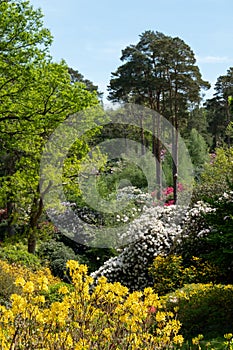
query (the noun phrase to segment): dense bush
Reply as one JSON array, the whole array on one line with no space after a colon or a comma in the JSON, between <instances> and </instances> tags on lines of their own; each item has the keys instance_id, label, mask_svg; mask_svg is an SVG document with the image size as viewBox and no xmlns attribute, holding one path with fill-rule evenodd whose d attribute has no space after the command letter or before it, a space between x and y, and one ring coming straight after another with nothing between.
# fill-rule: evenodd
<instances>
[{"instance_id":1,"label":"dense bush","mask_svg":"<svg viewBox=\"0 0 233 350\"><path fill-rule=\"evenodd\" d=\"M86 266L79 265L77 261L68 261L69 273L72 277L73 289L69 289L64 285L59 288L59 292L63 300L52 302L49 306L45 303L44 292L49 290L47 280L40 276L32 281L19 277L15 282L22 290L22 294L12 294L11 299L12 305L9 309L0 305L0 320L1 350L7 350L11 348L17 350L21 349L66 350L86 350L90 349L113 350L134 350L143 349L152 350L173 349L182 344L184 338L179 334L180 322L175 319L174 314L165 310L161 302L151 288L147 288L142 292L129 293L128 289L119 283L109 284L104 277L100 278L95 288L89 293L90 287L93 283L93 279L88 275Z\"/></svg>"},{"instance_id":2,"label":"dense bush","mask_svg":"<svg viewBox=\"0 0 233 350\"><path fill-rule=\"evenodd\" d=\"M68 260L81 260L81 258L75 254L72 248L66 246L63 242L59 242L55 240L51 240L49 241L43 242L40 244L38 254L42 262L46 263L48 265L52 272L54 276L58 276L59 278L66 279L66 264Z\"/></svg>"},{"instance_id":3,"label":"dense bush","mask_svg":"<svg viewBox=\"0 0 233 350\"><path fill-rule=\"evenodd\" d=\"M215 266L203 261L202 259L195 257L192 258L188 265L184 265L182 257L174 255L162 256L160 255L155 258L152 265L149 269L149 274L152 276L153 288L155 292L161 295L165 295L166 294L182 287L186 284L195 283L202 283L215 282L219 277L220 272L218 270Z\"/></svg>"},{"instance_id":4,"label":"dense bush","mask_svg":"<svg viewBox=\"0 0 233 350\"><path fill-rule=\"evenodd\" d=\"M119 186L123 186L130 185L140 189L146 188L148 185L146 177L142 170L136 165L124 159L120 160L113 162L108 162L105 168L100 173L98 177L97 183L98 191L102 197L105 197L112 193L116 191Z\"/></svg>"},{"instance_id":5,"label":"dense bush","mask_svg":"<svg viewBox=\"0 0 233 350\"><path fill-rule=\"evenodd\" d=\"M201 202L199 202L190 209L180 206L174 205L162 207L157 206L145 208L140 217L131 222L123 235L119 236L119 241L128 242L123 248L118 256L112 258L107 261L96 271L91 275L96 278L102 275L107 277L109 281L119 281L124 285L133 290L143 289L146 286L153 285L151 277L148 273L148 267L152 264L155 257L161 254L166 255L174 253L184 256L184 262L189 261L194 256L198 256L198 244L202 244L202 237L209 234L209 226L204 219L204 215L213 210L210 206Z\"/></svg>"},{"instance_id":6,"label":"dense bush","mask_svg":"<svg viewBox=\"0 0 233 350\"><path fill-rule=\"evenodd\" d=\"M232 165L233 159L233 147L227 149L221 148L217 148L215 153L211 154L209 162L205 166L200 178L200 183L195 186L193 197L194 201L207 200L211 198L216 199L222 195L226 191L230 190L229 182L233 182L233 169Z\"/></svg>"},{"instance_id":7,"label":"dense bush","mask_svg":"<svg viewBox=\"0 0 233 350\"><path fill-rule=\"evenodd\" d=\"M26 280L34 280L40 277L44 276L51 286L61 281L57 278L53 277L49 269L45 268L37 268L36 270L19 264L13 263L9 263L6 261L0 260L0 304L9 305L10 303L10 295L14 293L20 293L19 287L15 285L15 281L19 276L24 278Z\"/></svg>"},{"instance_id":8,"label":"dense bush","mask_svg":"<svg viewBox=\"0 0 233 350\"><path fill-rule=\"evenodd\" d=\"M43 294L45 298L45 305L49 306L50 305L55 302L60 302L63 300L63 296L60 292L60 290L64 287L68 289L69 290L73 290L73 288L72 284L63 282L62 281L55 284L49 285L48 284L48 288Z\"/></svg>"},{"instance_id":9,"label":"dense bush","mask_svg":"<svg viewBox=\"0 0 233 350\"><path fill-rule=\"evenodd\" d=\"M218 337L223 337L224 334L232 332L233 324L233 285L194 284L191 284L167 296L167 307L172 310L174 307L178 307L177 316L182 325L181 330L182 335L187 339L190 339L197 336L198 334L202 334L206 340Z\"/></svg>"},{"instance_id":10,"label":"dense bush","mask_svg":"<svg viewBox=\"0 0 233 350\"><path fill-rule=\"evenodd\" d=\"M5 270L0 261L0 304L7 305L9 305L10 298L11 294L16 293L20 290L19 289L14 283L15 280L13 276L9 275L8 271Z\"/></svg>"},{"instance_id":11,"label":"dense bush","mask_svg":"<svg viewBox=\"0 0 233 350\"><path fill-rule=\"evenodd\" d=\"M233 283L233 232L233 219L232 215L233 207L233 190L229 190L224 192L221 196L216 199L209 199L209 203L198 203L186 214L190 216L188 221L193 223L192 225L184 226L182 232L180 245L176 247L176 252L184 258L185 263L190 260L192 256L198 256L203 258L218 267L222 275L221 283Z\"/></svg>"},{"instance_id":12,"label":"dense bush","mask_svg":"<svg viewBox=\"0 0 233 350\"><path fill-rule=\"evenodd\" d=\"M37 268L41 266L40 263L40 259L36 256L27 252L27 247L22 245L23 244L17 244L13 245L6 245L0 248L0 259L3 260L7 261L12 264L18 264L32 268Z\"/></svg>"},{"instance_id":13,"label":"dense bush","mask_svg":"<svg viewBox=\"0 0 233 350\"><path fill-rule=\"evenodd\" d=\"M215 209L215 211L206 215L206 220L210 227L212 228L210 233L203 239L203 242L208 248L203 255L208 259L218 265L220 269L224 270L225 278L229 283L233 283L233 216L233 192L232 190L226 191L216 200L210 202Z\"/></svg>"},{"instance_id":14,"label":"dense bush","mask_svg":"<svg viewBox=\"0 0 233 350\"><path fill-rule=\"evenodd\" d=\"M145 208L143 213L128 226L125 233L119 237L119 241L125 242L121 250L119 255L108 260L96 271L91 275L96 279L102 275L106 276L110 282L118 281L132 290L141 290L152 283L148 273L148 267L152 264L154 257L162 253L168 254L172 248L176 239L178 239L181 232L181 228L179 224L182 220L183 210L173 206L169 206L167 207L159 207Z\"/></svg>"}]
</instances>

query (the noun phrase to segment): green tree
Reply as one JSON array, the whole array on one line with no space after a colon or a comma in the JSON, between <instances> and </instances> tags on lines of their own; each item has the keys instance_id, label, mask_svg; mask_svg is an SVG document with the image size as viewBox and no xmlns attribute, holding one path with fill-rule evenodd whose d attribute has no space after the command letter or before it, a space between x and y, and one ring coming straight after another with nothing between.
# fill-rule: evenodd
<instances>
[{"instance_id":1,"label":"green tree","mask_svg":"<svg viewBox=\"0 0 233 350\"><path fill-rule=\"evenodd\" d=\"M102 99L103 95L103 93L99 91L98 86L93 84L94 83L89 80L84 78L84 77L78 70L74 70L74 69L69 67L68 70L69 73L71 78L71 82L74 83L80 82L85 84L86 86L88 91L92 92L96 91L99 98L100 99Z\"/></svg>"},{"instance_id":2,"label":"green tree","mask_svg":"<svg viewBox=\"0 0 233 350\"><path fill-rule=\"evenodd\" d=\"M43 200L42 195L39 190L39 171L40 159L44 144L52 132L67 116L97 103L96 95L87 91L84 85L80 84L70 85L67 67L63 64L56 64L50 63L35 71L35 79L33 85L20 96L22 97L14 105L14 112L18 119L13 125L7 120L2 121L2 128L5 132L6 138L5 147L13 167L10 173L6 172L2 179L2 186L1 190L2 196L6 203L13 203L13 208L10 220L12 224L14 220L27 222L29 242L29 251L34 253L35 247L35 233L37 224L43 209ZM80 163L81 156L87 152L87 147L81 142L77 141L73 158L77 157ZM69 173L70 163L67 163L66 173ZM11 154L19 154L17 159L12 158ZM89 118L90 127L94 125Z\"/></svg>"},{"instance_id":3,"label":"green tree","mask_svg":"<svg viewBox=\"0 0 233 350\"><path fill-rule=\"evenodd\" d=\"M34 10L30 5L29 1L22 1L0 1L0 35L1 39L0 44L0 116L1 130L0 139L1 143L0 158L0 175L12 175L15 170L15 164L19 159L23 152L18 148L16 151L12 138L16 133L14 124L19 124L19 117L15 112L15 104L33 80L30 66L39 64L49 57L49 46L52 40L52 37L49 31L43 27L42 16L41 10ZM13 234L11 222L11 213L14 208L14 203L8 198L6 205L8 213L8 232ZM8 129L11 124L14 130ZM8 120L8 128L4 124Z\"/></svg>"},{"instance_id":4,"label":"green tree","mask_svg":"<svg viewBox=\"0 0 233 350\"><path fill-rule=\"evenodd\" d=\"M212 136L208 130L207 131L208 126L207 117L207 111L205 107L201 106L194 106L194 107L190 109L187 118L187 122L185 126L184 124L184 129L182 128L181 132L182 136L186 139L188 139L191 131L193 129L197 130L197 131L205 140L208 145L211 145L212 141Z\"/></svg>"},{"instance_id":5,"label":"green tree","mask_svg":"<svg viewBox=\"0 0 233 350\"><path fill-rule=\"evenodd\" d=\"M0 113L1 138L0 167L1 181L0 196L1 206L8 208L8 233L14 233L14 223L23 224L27 232L29 252L35 252L37 225L43 210L43 194L39 190L39 169L41 154L45 143L55 128L71 114L78 112L90 106L98 105L97 93L88 91L84 83L76 82L70 83L71 79L68 68L64 62L58 63L52 63L48 55L48 50L51 39L50 33L43 27L41 10L34 10L27 1L16 1L15 3L7 2L1 2L1 23L0 28L3 40L0 45L0 59L1 65L0 84L0 98L1 102ZM74 155L80 160L82 154L85 154L87 148L83 146L83 141L77 140ZM90 122L90 128L95 126L94 120L95 116L90 114L82 115L86 123ZM70 165L66 164L66 173Z\"/></svg>"},{"instance_id":6,"label":"green tree","mask_svg":"<svg viewBox=\"0 0 233 350\"><path fill-rule=\"evenodd\" d=\"M26 88L31 78L30 69L31 64L37 65L47 57L49 53L49 46L52 41L52 37L49 31L43 27L42 16L41 10L34 10L28 1L23 1L18 0L14 1L0 1L0 38L1 36L0 46L0 118L13 118L8 112L10 99L13 98Z\"/></svg>"},{"instance_id":7,"label":"green tree","mask_svg":"<svg viewBox=\"0 0 233 350\"><path fill-rule=\"evenodd\" d=\"M230 67L225 75L218 77L217 81L215 85L215 93L213 98L206 101L207 118L209 125L209 130L213 136L213 148L221 146L225 143L230 147L231 141L231 137L226 131L228 126L232 120L231 103L229 97L233 96L233 68Z\"/></svg>"},{"instance_id":8,"label":"green tree","mask_svg":"<svg viewBox=\"0 0 233 350\"><path fill-rule=\"evenodd\" d=\"M115 73L112 73L112 77L109 87L109 99L113 101L122 102L130 102L142 104L164 115L167 119L171 121L174 127L173 134L173 176L174 200L176 201L177 192L178 156L178 132L186 115L190 103L200 103L200 89L209 87L208 83L202 80L200 72L198 68L195 64L195 59L193 51L184 41L177 37L173 38L158 32L146 31L140 37L139 42L135 45L130 45L123 50L121 60L125 63L119 67ZM157 119L151 121L153 136L152 141L152 151L158 161L157 172L157 184L159 192L161 191L161 150L160 133L165 131L161 129L161 121L159 115ZM143 119L140 125L144 125Z\"/></svg>"}]
</instances>

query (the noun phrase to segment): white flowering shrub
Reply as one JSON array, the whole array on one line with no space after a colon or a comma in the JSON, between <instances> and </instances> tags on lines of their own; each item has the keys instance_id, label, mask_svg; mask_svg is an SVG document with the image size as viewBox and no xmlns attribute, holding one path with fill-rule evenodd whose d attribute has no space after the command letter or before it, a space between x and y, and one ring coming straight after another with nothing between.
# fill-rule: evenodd
<instances>
[{"instance_id":1,"label":"white flowering shrub","mask_svg":"<svg viewBox=\"0 0 233 350\"><path fill-rule=\"evenodd\" d=\"M117 233L117 243L118 251L118 255L110 258L99 268L91 275L96 279L103 274L111 282L118 281L132 290L139 290L151 284L152 282L148 273L148 269L157 255L167 255L170 253L180 254L188 259L193 256L198 256L203 246L202 239L208 235L211 231L211 225L207 224L204 216L215 211L209 204L201 202L196 202L191 209L183 206L153 206L153 198L150 194L146 194L134 187L130 186L118 190L116 194L113 194L117 203L125 204L124 209L112 214L109 224ZM67 235L72 231L78 234L79 243L81 241L86 245L96 243L95 247L101 247L97 242L98 237L92 236L88 236L88 232L77 227L70 227L75 224L72 218L73 212L69 210L69 216L66 212L65 218L61 216L63 224L67 224ZM90 223L95 221L95 213L87 210L78 210L74 207L74 212L83 220ZM101 250L93 253L99 255L101 256Z\"/></svg>"},{"instance_id":2,"label":"white flowering shrub","mask_svg":"<svg viewBox=\"0 0 233 350\"><path fill-rule=\"evenodd\" d=\"M212 226L208 223L206 219L206 215L214 213L216 209L211 206L207 203L200 201L193 205L193 207L186 212L183 224L182 231L176 246L174 252L183 256L184 260L190 260L194 256L199 256L206 249L205 246L204 239L210 234L212 230Z\"/></svg>"},{"instance_id":3,"label":"white flowering shrub","mask_svg":"<svg viewBox=\"0 0 233 350\"><path fill-rule=\"evenodd\" d=\"M202 215L213 210L211 207L206 204L199 202L191 209L180 207L173 205L165 207L145 207L140 217L131 222L124 234L118 239L128 243L119 253L119 255L108 260L96 271L91 275L96 279L102 275L106 276L110 282L118 281L132 290L140 290L152 284L147 270L152 263L154 258L160 254L165 255L182 249L182 242L187 239L190 235L199 238L209 232L210 228L206 226L202 218Z\"/></svg>"},{"instance_id":4,"label":"white flowering shrub","mask_svg":"<svg viewBox=\"0 0 233 350\"><path fill-rule=\"evenodd\" d=\"M140 217L134 220L128 227L124 235L118 238L125 242L129 243L123 248L118 256L112 258L105 262L103 266L91 275L96 279L103 274L111 282L118 281L132 290L138 290L142 289L150 284L148 273L148 268L157 254L168 254L173 246L175 239L179 237L181 232L181 226L177 222L181 222L180 217L182 215L183 211L178 210L175 206L165 207L144 208L144 210Z\"/></svg>"},{"instance_id":5,"label":"white flowering shrub","mask_svg":"<svg viewBox=\"0 0 233 350\"><path fill-rule=\"evenodd\" d=\"M190 239L192 236L195 240L195 238L199 238L203 237L209 233L211 229L211 228L207 223L205 219L206 214L215 212L216 209L209 205L209 204L202 201L199 201L193 205L193 207L186 211L186 213L184 219L181 237L182 241L186 238Z\"/></svg>"}]
</instances>

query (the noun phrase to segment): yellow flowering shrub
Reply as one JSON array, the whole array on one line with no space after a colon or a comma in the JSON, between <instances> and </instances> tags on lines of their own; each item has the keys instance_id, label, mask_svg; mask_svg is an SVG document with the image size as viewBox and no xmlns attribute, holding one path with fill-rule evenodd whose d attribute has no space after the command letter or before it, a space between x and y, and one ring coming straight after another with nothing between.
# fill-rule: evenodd
<instances>
[{"instance_id":1,"label":"yellow flowering shrub","mask_svg":"<svg viewBox=\"0 0 233 350\"><path fill-rule=\"evenodd\" d=\"M149 273L152 279L153 283L153 287L154 291L160 295L163 295L181 288L186 284L197 283L203 283L216 282L220 273L216 266L213 265L207 261L203 261L200 257L193 257L189 262L189 266L184 266L184 264L182 256L172 255L165 256L159 255L154 259L152 266L149 269Z\"/></svg>"},{"instance_id":2,"label":"yellow flowering shrub","mask_svg":"<svg viewBox=\"0 0 233 350\"><path fill-rule=\"evenodd\" d=\"M10 264L5 261L0 260L0 269L3 270L14 278L14 279L20 276L26 279L35 280L35 282L38 278L38 276L43 276L47 277L49 284L59 283L60 279L53 276L51 272L48 268L43 268L36 270L38 271L33 271L29 268L26 268L26 267L19 264Z\"/></svg>"},{"instance_id":3,"label":"yellow flowering shrub","mask_svg":"<svg viewBox=\"0 0 233 350\"><path fill-rule=\"evenodd\" d=\"M164 311L164 306L158 296L151 288L147 288L143 291L130 293L128 289L117 282L113 283L108 283L105 277L100 277L96 285L93 284L93 279L88 274L86 266L80 264L76 261L69 261L67 265L72 281L73 288L68 288L62 284L58 291L62 297L60 301L53 302L49 305L45 303L43 292L48 289L50 282L46 275L37 274L26 280L23 275L18 277L15 282L21 289L21 294L12 294L11 299L11 307L0 306L0 349L5 350L12 349L16 350L23 349L63 350L112 349L119 350L128 349L132 350L176 348L183 343L183 338L179 333L181 325L172 312Z\"/></svg>"},{"instance_id":4,"label":"yellow flowering shrub","mask_svg":"<svg viewBox=\"0 0 233 350\"><path fill-rule=\"evenodd\" d=\"M53 285L61 281L52 275L49 269L47 268L38 269L37 271L33 271L29 268L18 264L10 264L6 261L0 260L0 303L9 301L11 294L16 293L20 293L21 288L14 283L18 275L27 281L29 280L35 284L40 283L40 279L47 279L49 285Z\"/></svg>"}]
</instances>

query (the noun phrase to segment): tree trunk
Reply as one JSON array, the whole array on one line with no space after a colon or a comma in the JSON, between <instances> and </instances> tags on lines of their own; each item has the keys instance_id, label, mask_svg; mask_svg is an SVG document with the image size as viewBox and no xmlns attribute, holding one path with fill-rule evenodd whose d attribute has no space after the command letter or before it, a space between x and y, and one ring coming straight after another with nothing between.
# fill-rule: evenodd
<instances>
[{"instance_id":1,"label":"tree trunk","mask_svg":"<svg viewBox=\"0 0 233 350\"><path fill-rule=\"evenodd\" d=\"M145 153L145 137L143 125L143 116L140 116L140 130L141 146L141 155L143 156Z\"/></svg>"},{"instance_id":2,"label":"tree trunk","mask_svg":"<svg viewBox=\"0 0 233 350\"><path fill-rule=\"evenodd\" d=\"M227 126L229 125L231 120L230 105L229 101L227 99L226 104L226 108L227 122ZM231 137L229 133L227 136L227 145L229 149L231 146Z\"/></svg>"},{"instance_id":3,"label":"tree trunk","mask_svg":"<svg viewBox=\"0 0 233 350\"><path fill-rule=\"evenodd\" d=\"M157 124L157 131L156 129L155 116L153 113L152 136L152 152L155 158L156 162L156 181L157 199L160 200L161 198L162 187L161 184L161 143L159 134L160 120L160 115L157 119L158 123Z\"/></svg>"},{"instance_id":4,"label":"tree trunk","mask_svg":"<svg viewBox=\"0 0 233 350\"><path fill-rule=\"evenodd\" d=\"M178 169L178 116L177 97L177 87L176 85L175 92L175 111L174 115L173 134L173 178L173 194L174 204L178 203L177 202L177 189Z\"/></svg>"},{"instance_id":5,"label":"tree trunk","mask_svg":"<svg viewBox=\"0 0 233 350\"><path fill-rule=\"evenodd\" d=\"M174 128L173 126L172 133L172 162L173 166L172 170L173 178L173 196L174 204L178 203L177 202L177 187L178 169L178 131L175 126Z\"/></svg>"},{"instance_id":6,"label":"tree trunk","mask_svg":"<svg viewBox=\"0 0 233 350\"><path fill-rule=\"evenodd\" d=\"M15 233L15 228L13 222L14 203L13 202L9 200L7 203L7 229L6 227L7 231L7 237L12 237Z\"/></svg>"},{"instance_id":7,"label":"tree trunk","mask_svg":"<svg viewBox=\"0 0 233 350\"><path fill-rule=\"evenodd\" d=\"M38 196L36 195L35 195L32 207L31 217L30 217L28 233L28 252L34 254L35 254L37 237L37 232L36 232L39 219L42 213L43 207L43 201L41 197L38 198L39 195L39 184L38 186Z\"/></svg>"}]
</instances>

